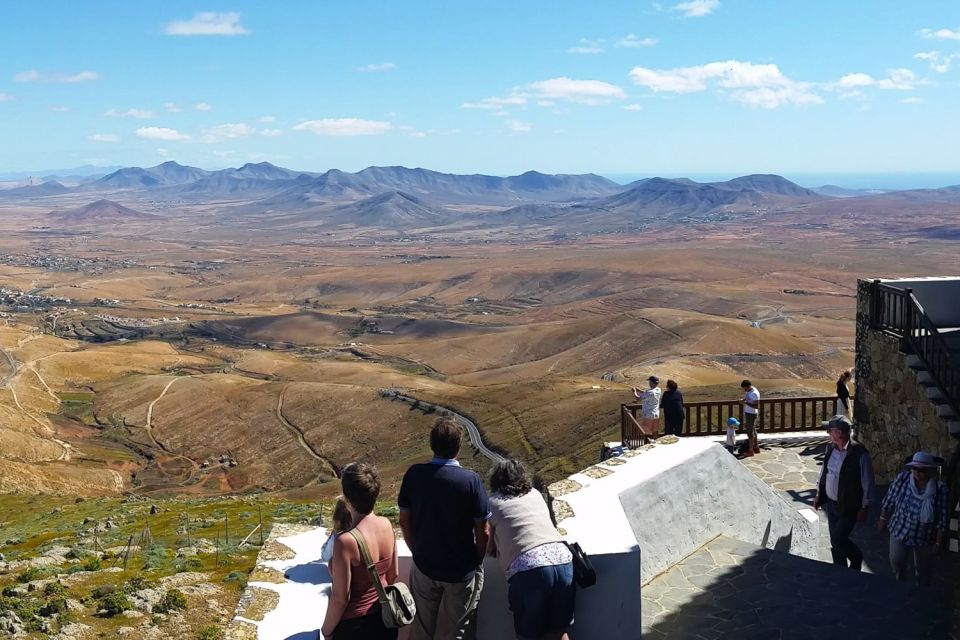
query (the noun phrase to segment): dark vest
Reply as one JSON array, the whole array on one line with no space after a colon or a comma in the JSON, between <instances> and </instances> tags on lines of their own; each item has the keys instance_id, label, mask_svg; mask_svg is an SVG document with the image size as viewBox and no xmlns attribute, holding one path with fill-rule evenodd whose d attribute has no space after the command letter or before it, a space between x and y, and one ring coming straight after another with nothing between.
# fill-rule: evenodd
<instances>
[{"instance_id":1,"label":"dark vest","mask_svg":"<svg viewBox=\"0 0 960 640\"><path fill-rule=\"evenodd\" d=\"M862 508L863 494L860 469L860 459L865 452L865 447L861 444L851 440L847 448L847 453L840 470L838 488L837 502L838 510L844 514L854 515ZM826 490L827 466L830 459L835 450L835 446L831 443L827 448L823 464L824 472L821 478L818 489L820 497L827 498Z\"/></svg>"}]
</instances>

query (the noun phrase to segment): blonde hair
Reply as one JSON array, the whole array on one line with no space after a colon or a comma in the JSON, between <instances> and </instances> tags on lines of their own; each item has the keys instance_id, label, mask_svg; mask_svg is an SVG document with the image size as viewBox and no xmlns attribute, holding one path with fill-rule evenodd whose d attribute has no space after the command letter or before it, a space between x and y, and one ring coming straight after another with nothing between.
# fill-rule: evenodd
<instances>
[{"instance_id":1,"label":"blonde hair","mask_svg":"<svg viewBox=\"0 0 960 640\"><path fill-rule=\"evenodd\" d=\"M338 496L332 512L332 531L341 533L351 529L353 525L352 518L348 508L346 500L343 495Z\"/></svg>"}]
</instances>

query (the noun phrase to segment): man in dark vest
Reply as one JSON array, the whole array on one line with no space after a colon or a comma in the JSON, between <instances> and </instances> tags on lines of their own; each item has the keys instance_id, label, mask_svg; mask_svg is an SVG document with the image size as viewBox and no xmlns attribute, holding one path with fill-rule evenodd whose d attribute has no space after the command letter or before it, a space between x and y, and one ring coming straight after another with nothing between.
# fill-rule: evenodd
<instances>
[{"instance_id":1,"label":"man in dark vest","mask_svg":"<svg viewBox=\"0 0 960 640\"><path fill-rule=\"evenodd\" d=\"M849 538L856 524L866 520L867 509L875 500L874 474L869 454L863 445L851 439L850 435L852 424L846 416L837 415L822 425L827 429L831 442L827 447L814 504L815 509L823 508L827 515L833 564L860 571L864 554Z\"/></svg>"}]
</instances>

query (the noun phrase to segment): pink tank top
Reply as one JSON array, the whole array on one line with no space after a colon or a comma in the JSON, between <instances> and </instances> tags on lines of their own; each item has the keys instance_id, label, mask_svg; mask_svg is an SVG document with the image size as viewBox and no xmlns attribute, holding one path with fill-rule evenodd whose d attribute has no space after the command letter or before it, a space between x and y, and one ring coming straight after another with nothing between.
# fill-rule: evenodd
<instances>
[{"instance_id":1,"label":"pink tank top","mask_svg":"<svg viewBox=\"0 0 960 640\"><path fill-rule=\"evenodd\" d=\"M344 619L358 618L367 615L378 602L378 594L371 580L371 575L361 560L361 564L351 564L351 584L348 603L342 617ZM375 565L381 584L385 584L385 576L392 564L393 556L379 559Z\"/></svg>"}]
</instances>

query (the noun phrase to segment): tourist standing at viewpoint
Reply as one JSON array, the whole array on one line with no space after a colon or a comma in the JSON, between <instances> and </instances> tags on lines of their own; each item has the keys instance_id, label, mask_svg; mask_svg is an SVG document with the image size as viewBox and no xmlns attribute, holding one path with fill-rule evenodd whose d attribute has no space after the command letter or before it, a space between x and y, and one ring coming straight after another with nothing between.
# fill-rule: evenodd
<instances>
[{"instance_id":1,"label":"tourist standing at viewpoint","mask_svg":"<svg viewBox=\"0 0 960 640\"><path fill-rule=\"evenodd\" d=\"M912 555L919 585L928 586L931 582L934 555L943 544L949 529L949 494L946 484L933 478L941 460L925 452L917 452L891 485L882 503L878 529L888 529L890 534L889 547L889 559L897 580L907 581L906 563L908 555Z\"/></svg>"},{"instance_id":2,"label":"tourist standing at viewpoint","mask_svg":"<svg viewBox=\"0 0 960 640\"><path fill-rule=\"evenodd\" d=\"M496 463L490 475L491 507L489 554L498 558L508 583L508 604L513 615L516 636L526 639L568 640L567 630L573 618L575 595L572 555L553 524L545 501L540 493L533 489L530 479L520 461L511 459Z\"/></svg>"},{"instance_id":3,"label":"tourist standing at viewpoint","mask_svg":"<svg viewBox=\"0 0 960 640\"><path fill-rule=\"evenodd\" d=\"M848 417L852 417L850 402L850 392L847 385L852 379L852 371L846 370L841 373L836 385L836 393L837 397L836 408L836 415L843 415Z\"/></svg>"},{"instance_id":4,"label":"tourist standing at viewpoint","mask_svg":"<svg viewBox=\"0 0 960 640\"><path fill-rule=\"evenodd\" d=\"M404 476L398 498L401 528L406 542L414 555L409 585L418 610L409 635L411 640L460 639L476 637L476 608L483 582L482 562L488 543L487 521L490 517L488 498L480 476L473 471L462 468L456 458L460 451L462 432L456 421L446 418L437 420L431 431L430 444L434 456L428 463L412 465Z\"/></svg>"},{"instance_id":5,"label":"tourist standing at viewpoint","mask_svg":"<svg viewBox=\"0 0 960 640\"><path fill-rule=\"evenodd\" d=\"M664 429L666 434L671 435L681 436L685 417L683 403L683 396L676 382L669 378L666 383L667 390L663 393L660 405L663 410L664 418Z\"/></svg>"},{"instance_id":6,"label":"tourist standing at viewpoint","mask_svg":"<svg viewBox=\"0 0 960 640\"><path fill-rule=\"evenodd\" d=\"M748 438L748 443L747 450L744 455L748 457L760 452L757 436L757 422L759 415L760 392L750 381L745 379L740 384L743 395L741 402L744 406L744 422L743 426Z\"/></svg>"},{"instance_id":7,"label":"tourist standing at viewpoint","mask_svg":"<svg viewBox=\"0 0 960 640\"><path fill-rule=\"evenodd\" d=\"M391 640L397 638L398 630L387 628L383 623L378 595L357 540L354 536L345 534L336 536L331 564L333 586L321 632L324 639L341 640ZM393 584L397 580L398 568L395 537L392 524L389 519L371 514L380 492L380 477L375 467L364 463L352 463L343 468L341 475L342 490L352 521L352 528L365 542L381 583L385 585Z\"/></svg>"},{"instance_id":8,"label":"tourist standing at viewpoint","mask_svg":"<svg viewBox=\"0 0 960 640\"><path fill-rule=\"evenodd\" d=\"M634 396L641 402L641 427L645 434L649 436L656 436L659 430L659 426L661 391L659 387L659 377L651 375L648 379L648 388L645 390L641 390L637 387L632 388Z\"/></svg>"},{"instance_id":9,"label":"tourist standing at viewpoint","mask_svg":"<svg viewBox=\"0 0 960 640\"><path fill-rule=\"evenodd\" d=\"M863 445L851 439L850 435L852 424L846 416L835 416L824 424L831 441L827 446L814 504L815 509L823 508L827 515L833 564L860 571L863 555L860 549L849 539L856 525L865 521L868 508L874 501L875 489L873 468L869 454Z\"/></svg>"}]
</instances>

